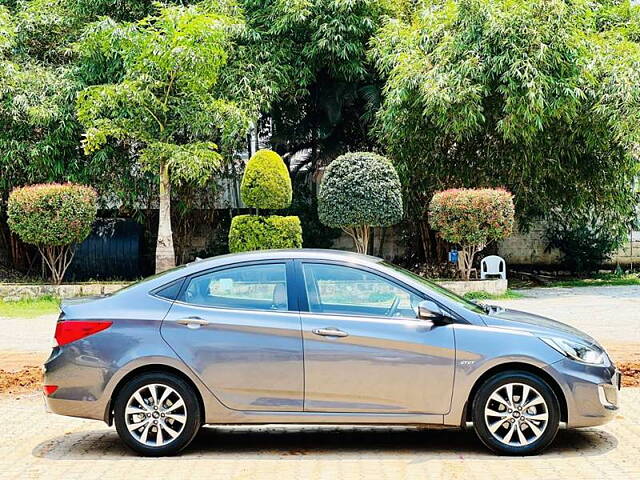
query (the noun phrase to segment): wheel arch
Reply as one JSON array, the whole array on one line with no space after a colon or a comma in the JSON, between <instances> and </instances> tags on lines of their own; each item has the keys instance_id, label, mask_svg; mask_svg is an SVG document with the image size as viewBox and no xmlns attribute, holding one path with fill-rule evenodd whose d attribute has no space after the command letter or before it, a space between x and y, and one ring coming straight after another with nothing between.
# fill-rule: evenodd
<instances>
[{"instance_id":1,"label":"wheel arch","mask_svg":"<svg viewBox=\"0 0 640 480\"><path fill-rule=\"evenodd\" d=\"M176 376L182 379L192 388L196 395L201 410L202 418L206 418L205 413L205 404L200 390L190 377L185 374L178 369L165 364L148 364L136 368L129 372L120 379L114 388L110 396L105 413L105 421L110 427L113 423L113 405L115 400L122 389L130 380L143 373L168 373Z\"/></svg>"},{"instance_id":2,"label":"wheel arch","mask_svg":"<svg viewBox=\"0 0 640 480\"><path fill-rule=\"evenodd\" d=\"M508 371L522 371L533 374L539 377L547 383L557 397L560 407L560 422L567 422L568 418L568 407L565 395L562 389L555 379L548 373L542 369L531 364L515 362L509 362L492 367L481 375L475 382L469 393L464 409L463 419L463 423L471 421L472 413L470 406L473 405L474 398L481 385L494 375Z\"/></svg>"}]
</instances>

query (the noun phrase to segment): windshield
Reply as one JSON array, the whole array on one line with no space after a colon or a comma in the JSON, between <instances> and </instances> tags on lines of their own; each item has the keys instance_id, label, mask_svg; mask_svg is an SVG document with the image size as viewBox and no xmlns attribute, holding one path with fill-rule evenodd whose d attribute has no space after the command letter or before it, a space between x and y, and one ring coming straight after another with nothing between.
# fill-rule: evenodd
<instances>
[{"instance_id":1,"label":"windshield","mask_svg":"<svg viewBox=\"0 0 640 480\"><path fill-rule=\"evenodd\" d=\"M429 288L439 294L445 296L449 299L463 306L463 307L476 313L484 314L488 312L480 305L470 301L437 284L434 282L426 279L408 270L388 262L384 261L382 265L389 267L408 276Z\"/></svg>"}]
</instances>

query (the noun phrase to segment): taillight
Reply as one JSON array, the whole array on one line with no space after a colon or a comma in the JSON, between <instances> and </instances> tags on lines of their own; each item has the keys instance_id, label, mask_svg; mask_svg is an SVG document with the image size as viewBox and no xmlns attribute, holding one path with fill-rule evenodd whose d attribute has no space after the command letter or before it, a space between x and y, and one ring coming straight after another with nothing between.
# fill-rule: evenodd
<instances>
[{"instance_id":1,"label":"taillight","mask_svg":"<svg viewBox=\"0 0 640 480\"><path fill-rule=\"evenodd\" d=\"M49 396L53 394L58 388L58 386L56 385L43 385L43 389L46 396Z\"/></svg>"},{"instance_id":2,"label":"taillight","mask_svg":"<svg viewBox=\"0 0 640 480\"><path fill-rule=\"evenodd\" d=\"M109 321L59 321L56 326L55 335L55 339L60 347L61 346L89 336L109 328L113 323Z\"/></svg>"}]
</instances>

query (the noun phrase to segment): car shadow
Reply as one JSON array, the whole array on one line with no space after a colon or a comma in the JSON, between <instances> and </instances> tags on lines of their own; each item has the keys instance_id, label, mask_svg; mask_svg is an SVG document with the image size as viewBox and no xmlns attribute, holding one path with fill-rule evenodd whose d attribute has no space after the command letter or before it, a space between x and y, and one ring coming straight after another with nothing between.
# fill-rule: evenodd
<instances>
[{"instance_id":1,"label":"car shadow","mask_svg":"<svg viewBox=\"0 0 640 480\"><path fill-rule=\"evenodd\" d=\"M249 460L273 456L282 459L289 457L309 456L330 458L338 455L342 459L360 459L387 454L422 461L433 459L487 458L494 456L480 442L471 430L434 430L380 427L353 428L349 427L314 427L296 428L276 426L250 427L225 427L204 427L188 448L182 452L181 456L193 459L228 459ZM114 429L102 429L68 434L50 439L37 445L31 453L36 457L54 460L100 460L130 459L135 455L123 446ZM596 429L560 431L552 446L544 452L543 456L560 456L567 458L574 456L596 456L605 454L617 446L617 438L608 432Z\"/></svg>"}]
</instances>

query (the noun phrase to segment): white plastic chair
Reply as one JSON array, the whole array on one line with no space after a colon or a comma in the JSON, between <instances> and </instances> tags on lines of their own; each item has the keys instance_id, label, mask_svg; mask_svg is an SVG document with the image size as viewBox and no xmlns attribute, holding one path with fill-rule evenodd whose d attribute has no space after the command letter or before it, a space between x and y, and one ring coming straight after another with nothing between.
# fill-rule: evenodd
<instances>
[{"instance_id":1,"label":"white plastic chair","mask_svg":"<svg viewBox=\"0 0 640 480\"><path fill-rule=\"evenodd\" d=\"M494 255L489 256L485 257L481 260L481 279L486 279L490 275L498 275L501 279L506 279L506 262L502 257Z\"/></svg>"}]
</instances>

